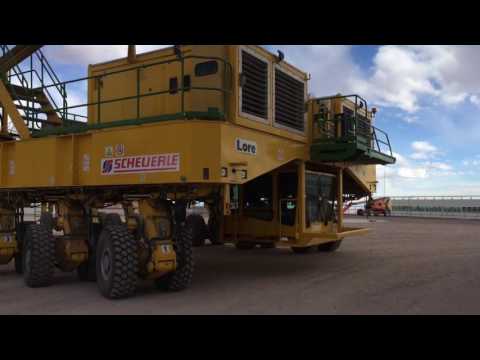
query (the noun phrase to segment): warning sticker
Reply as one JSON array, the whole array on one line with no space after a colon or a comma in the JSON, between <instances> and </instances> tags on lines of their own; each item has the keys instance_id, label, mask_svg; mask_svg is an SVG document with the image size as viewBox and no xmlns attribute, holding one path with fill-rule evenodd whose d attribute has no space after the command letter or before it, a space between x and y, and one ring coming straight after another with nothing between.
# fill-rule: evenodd
<instances>
[{"instance_id":1,"label":"warning sticker","mask_svg":"<svg viewBox=\"0 0 480 360\"><path fill-rule=\"evenodd\" d=\"M144 155L103 159L101 161L101 175L131 174L136 173L159 172L175 172L180 170L180 154L176 153L170 154Z\"/></svg>"}]
</instances>

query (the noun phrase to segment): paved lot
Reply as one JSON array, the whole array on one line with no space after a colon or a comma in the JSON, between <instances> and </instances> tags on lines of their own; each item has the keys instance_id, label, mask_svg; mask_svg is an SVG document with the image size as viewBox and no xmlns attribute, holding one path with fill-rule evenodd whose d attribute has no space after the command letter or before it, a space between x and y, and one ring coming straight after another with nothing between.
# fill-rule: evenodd
<instances>
[{"instance_id":1,"label":"paved lot","mask_svg":"<svg viewBox=\"0 0 480 360\"><path fill-rule=\"evenodd\" d=\"M194 282L190 289L181 293L166 293L157 291L148 282L141 285L136 297L120 301L109 301L99 295L95 284L78 282L74 274L58 274L54 285L50 288L32 289L25 287L20 276L15 274L11 266L5 266L0 269L0 314L480 314L480 221L475 221L393 218L379 218L369 224L359 218L352 218L353 226L370 225L375 231L369 236L347 239L337 253L325 254L295 255L283 249L240 251L230 247L207 247L196 249L197 266Z\"/></svg>"}]
</instances>

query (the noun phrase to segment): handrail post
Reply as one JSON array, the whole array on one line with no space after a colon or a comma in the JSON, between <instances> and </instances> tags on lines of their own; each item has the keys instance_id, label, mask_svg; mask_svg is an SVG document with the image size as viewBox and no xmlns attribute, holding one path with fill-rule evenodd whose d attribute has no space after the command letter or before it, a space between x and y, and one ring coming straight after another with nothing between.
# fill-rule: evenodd
<instances>
[{"instance_id":1,"label":"handrail post","mask_svg":"<svg viewBox=\"0 0 480 360\"><path fill-rule=\"evenodd\" d=\"M97 80L97 123L99 124L101 123L100 118L101 112L100 108L101 106L100 101L101 103L101 77L98 77Z\"/></svg>"},{"instance_id":2,"label":"handrail post","mask_svg":"<svg viewBox=\"0 0 480 360\"><path fill-rule=\"evenodd\" d=\"M185 107L184 100L185 102L184 95L184 58L182 54L181 56L181 84L182 88L181 89L181 112L185 117Z\"/></svg>"},{"instance_id":3,"label":"handrail post","mask_svg":"<svg viewBox=\"0 0 480 360\"><path fill-rule=\"evenodd\" d=\"M140 117L140 68L137 68L137 121Z\"/></svg>"},{"instance_id":4,"label":"handrail post","mask_svg":"<svg viewBox=\"0 0 480 360\"><path fill-rule=\"evenodd\" d=\"M67 109L66 97L63 97L63 104L62 117L63 119L62 123L66 118L66 107Z\"/></svg>"},{"instance_id":5,"label":"handrail post","mask_svg":"<svg viewBox=\"0 0 480 360\"><path fill-rule=\"evenodd\" d=\"M30 56L30 85L29 87L27 83L27 88L33 89L33 71L32 73L33 65L33 56ZM26 116L28 119L31 114L33 117L33 109L32 112L30 110L30 100L27 100L27 106L28 110L26 112ZM33 100L31 104L32 108L33 108ZM23 78L23 75L22 76Z\"/></svg>"},{"instance_id":6,"label":"handrail post","mask_svg":"<svg viewBox=\"0 0 480 360\"><path fill-rule=\"evenodd\" d=\"M227 118L227 91L226 93L227 84L226 80L227 76L227 66L225 62L223 64L224 69L223 74L223 90L224 88L223 95L223 99L224 101L223 108L224 117Z\"/></svg>"},{"instance_id":7,"label":"handrail post","mask_svg":"<svg viewBox=\"0 0 480 360\"><path fill-rule=\"evenodd\" d=\"M379 152L382 152L380 146L379 147L379 143L376 133L375 128L373 128L373 132L376 143L377 143L377 147Z\"/></svg>"},{"instance_id":8,"label":"handrail post","mask_svg":"<svg viewBox=\"0 0 480 360\"><path fill-rule=\"evenodd\" d=\"M63 93L64 105L64 109L63 118L64 120L67 119L67 108L68 106L67 101L67 97L66 86L64 83L61 87L61 89Z\"/></svg>"},{"instance_id":9,"label":"handrail post","mask_svg":"<svg viewBox=\"0 0 480 360\"><path fill-rule=\"evenodd\" d=\"M354 116L356 122L357 116L358 102L358 98L359 97L355 96L355 107Z\"/></svg>"},{"instance_id":10,"label":"handrail post","mask_svg":"<svg viewBox=\"0 0 480 360\"><path fill-rule=\"evenodd\" d=\"M392 153L391 146L388 134L386 134L386 138L388 143L390 154L390 156L394 155Z\"/></svg>"}]
</instances>

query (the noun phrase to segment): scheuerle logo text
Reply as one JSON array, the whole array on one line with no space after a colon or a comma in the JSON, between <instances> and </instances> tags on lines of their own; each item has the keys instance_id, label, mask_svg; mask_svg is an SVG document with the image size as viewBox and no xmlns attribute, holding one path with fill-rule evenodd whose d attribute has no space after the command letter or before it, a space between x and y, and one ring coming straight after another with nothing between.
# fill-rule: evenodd
<instances>
[{"instance_id":1,"label":"scheuerle logo text","mask_svg":"<svg viewBox=\"0 0 480 360\"><path fill-rule=\"evenodd\" d=\"M257 145L255 142L246 140L245 139L237 138L235 142L235 146L237 151L243 153L251 155L256 155L257 153Z\"/></svg>"}]
</instances>

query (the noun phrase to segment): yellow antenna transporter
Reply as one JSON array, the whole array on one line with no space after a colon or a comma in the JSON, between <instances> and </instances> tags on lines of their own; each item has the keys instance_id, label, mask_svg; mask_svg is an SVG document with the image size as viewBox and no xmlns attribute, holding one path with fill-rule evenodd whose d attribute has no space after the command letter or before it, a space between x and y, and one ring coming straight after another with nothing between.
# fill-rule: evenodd
<instances>
[{"instance_id":1,"label":"yellow antenna transporter","mask_svg":"<svg viewBox=\"0 0 480 360\"><path fill-rule=\"evenodd\" d=\"M208 238L212 244L233 243L239 250L260 247L289 247L296 253L336 250L344 238L365 233L368 229L347 228L343 223L343 201L362 198L376 191L375 164L394 164L388 136L372 125L375 109L369 109L366 101L357 95L308 98L308 75L286 62L284 53L273 54L256 45L194 46L176 46L138 55L131 45L127 57L105 63L90 65L86 78L61 82L38 45L2 46L0 94L1 113L0 154L0 262L6 264L14 258L17 271L22 272L28 287L50 286L56 267L64 271L77 271L80 279L96 281L100 291L106 298L121 298L134 295L138 278L151 279L162 289L181 290L190 285L194 270L192 246L202 244ZM88 99L86 104L69 104L68 92L83 85L88 87ZM205 204L209 221L189 211L193 203ZM42 208L39 221L27 221L25 211L33 207ZM29 65L20 69L20 61Z\"/></svg>"}]
</instances>

